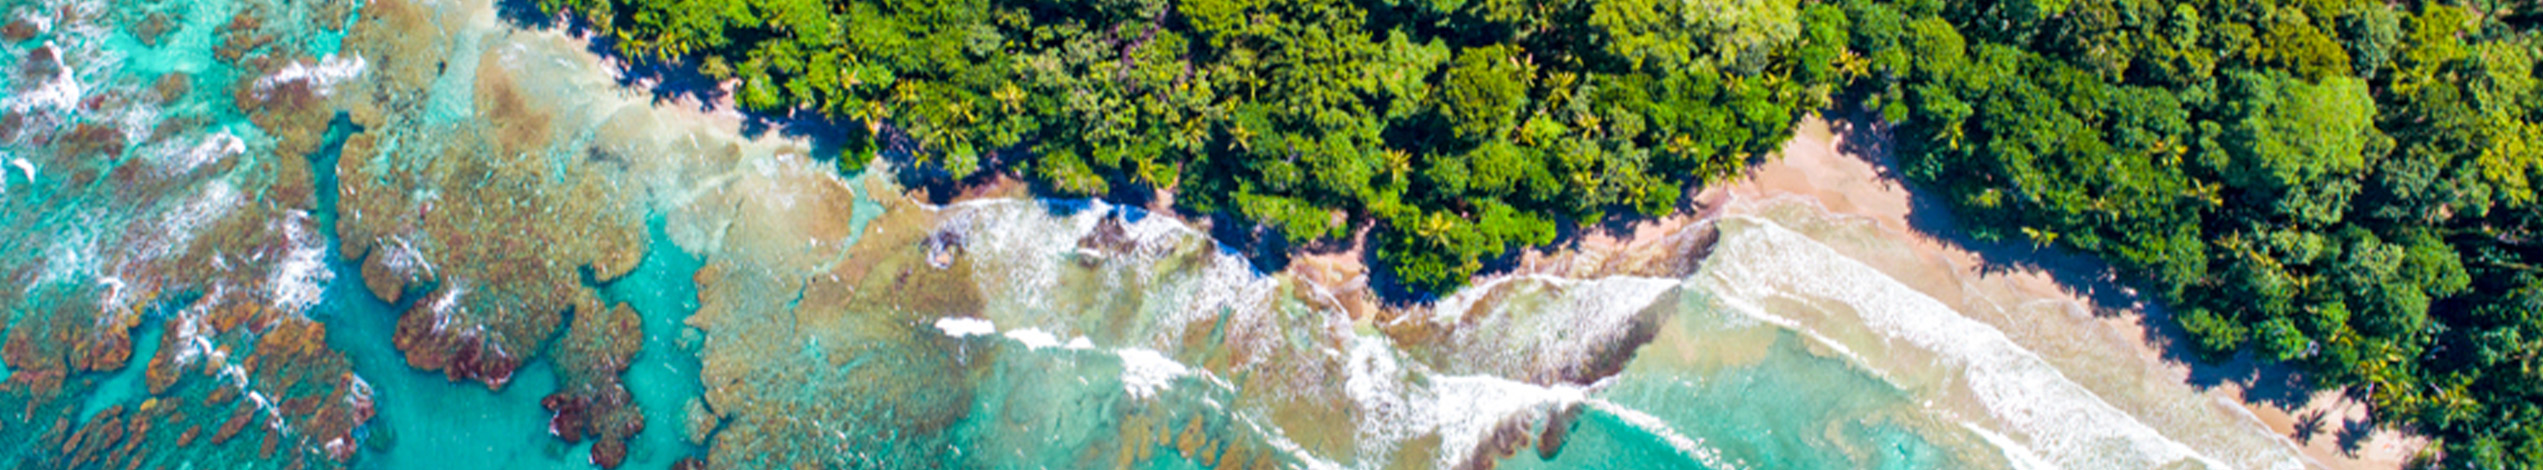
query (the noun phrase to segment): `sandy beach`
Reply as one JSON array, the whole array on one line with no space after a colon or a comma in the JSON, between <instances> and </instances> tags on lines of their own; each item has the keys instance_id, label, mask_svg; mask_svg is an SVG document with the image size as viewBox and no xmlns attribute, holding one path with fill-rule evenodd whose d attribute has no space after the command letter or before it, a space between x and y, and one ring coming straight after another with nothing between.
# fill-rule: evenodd
<instances>
[{"instance_id":1,"label":"sandy beach","mask_svg":"<svg viewBox=\"0 0 2543 470\"><path fill-rule=\"evenodd\" d=\"M1756 201L1802 199L1833 215L1857 218L1879 227L1879 233L1915 250L1904 258L1923 260L1925 265L1899 268L1902 280L1927 294L1957 305L1996 303L2052 304L2058 310L2083 313L2062 318L2030 317L2041 308L1974 316L2003 329L2019 329L2025 322L2064 321L2094 332L2083 345L2031 345L2037 348L2101 349L2100 359L2143 378L2157 378L2192 388L2221 407L2230 406L2298 449L2312 467L2335 469L2389 469L2401 467L2426 444L2425 439L2397 431L2366 428L2367 407L2338 390L2304 391L2284 367L2259 367L2246 358L2231 364L2201 364L2192 359L2162 312L2123 286L2099 260L2051 249L1976 241L1962 231L1940 201L1913 191L1891 170L1893 162L1877 132L1809 117L1780 152L1732 180L1690 190L1679 214L1617 226L1589 227L1550 248L1523 250L1508 271L1486 275L1546 275L1581 278L1621 274L1676 276L1692 269L1683 253L1710 245L1710 221ZM1369 283L1365 229L1348 241L1323 248L1294 250L1281 274L1321 290L1364 325L1423 309L1389 308ZM743 119L729 93L708 94L709 103L690 93L664 97L694 120L736 127ZM942 198L911 187L909 197L925 200L1025 197L1023 184L1003 174ZM1160 191L1148 209L1171 216L1171 191ZM1186 220L1197 227L1208 227L1208 220ZM1950 275L1915 275L1920 271Z\"/></svg>"},{"instance_id":2,"label":"sandy beach","mask_svg":"<svg viewBox=\"0 0 2543 470\"><path fill-rule=\"evenodd\" d=\"M1894 172L1876 133L1811 117L1780 152L1731 181L1691 190L1679 214L1617 226L1592 227L1549 248L1523 251L1511 270L1484 276L1547 275L1581 278L1619 274L1684 275L1664 258L1709 246L1709 221L1762 201L1807 201L1838 217L1859 219L1877 227L1877 234L1914 251L1884 258L1916 260L1884 267L1913 288L1970 312L1973 318L2008 331L2029 330L2044 322L2082 333L2031 339L2026 348L2069 352L2078 367L2119 377L2078 377L2127 409L2129 400L2144 401L2133 414L2163 414L2161 400L2126 398L2145 386L2205 398L2211 412L2269 431L2304 457L2309 467L2335 469L2399 469L2426 444L2425 439L2399 431L2367 428L2367 407L2337 390L2310 391L2284 367L2261 366L2246 358L2229 364L2205 364L2191 358L2183 339L2162 310L2123 285L2101 261L2055 249L1976 241L1959 228L1941 202L1910 190ZM1383 307L1370 287L1365 250L1356 243L1336 250L1296 253L1281 274L1303 280L1342 301L1357 321L1379 321L1406 311Z\"/></svg>"},{"instance_id":3,"label":"sandy beach","mask_svg":"<svg viewBox=\"0 0 2543 470\"><path fill-rule=\"evenodd\" d=\"M1859 217L1879 226L1883 235L1907 241L1918 253L1957 275L1901 277L1918 289L1945 300L1971 292L2001 292L2024 300L2062 303L2068 310L2090 313L2077 319L1972 316L2007 330L2026 322L2080 321L2100 330L2096 345L2134 353L2109 360L2130 362L2143 373L2204 389L2198 392L2220 402L2236 405L2302 452L2312 466L2336 469L2387 469L2400 467L2424 445L2426 440L2397 431L2365 429L2366 406L2334 390L2303 393L2283 367L2255 367L2248 358L2233 364L2201 364L2188 357L2187 346L2157 308L2121 285L2100 261L2047 249L1978 242L1960 231L1942 205L1908 189L1889 169L1892 161L1874 145L1854 145L1846 139L1879 140L1875 133L1809 118L1779 157L1754 167L1737 184L1706 190L1698 200L1717 205L1726 200L1762 200L1780 197L1804 197L1832 213ZM1647 225L1666 226L1675 222L1665 220ZM1620 242L1631 244L1643 231Z\"/></svg>"}]
</instances>

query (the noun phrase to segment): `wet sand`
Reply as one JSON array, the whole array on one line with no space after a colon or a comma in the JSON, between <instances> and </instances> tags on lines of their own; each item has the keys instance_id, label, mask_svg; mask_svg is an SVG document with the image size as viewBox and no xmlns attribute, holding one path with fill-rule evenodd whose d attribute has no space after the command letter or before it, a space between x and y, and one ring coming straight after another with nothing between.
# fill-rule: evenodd
<instances>
[{"instance_id":1,"label":"wet sand","mask_svg":"<svg viewBox=\"0 0 2543 470\"><path fill-rule=\"evenodd\" d=\"M2086 257L1974 241L1951 222L1951 216L1934 201L1910 191L1889 169L1892 162L1869 132L1832 128L1828 121L1809 118L1781 153L1732 181L1692 191L1679 215L1607 227L1592 227L1565 239L1555 249L1524 251L1505 274L1537 274L1582 278L1652 269L1672 244L1688 243L1682 235L1744 202L1797 197L1817 204L1831 213L1863 218L1917 251L1906 257L1928 260L1957 272L1943 277L1904 276L1900 279L1940 300L1964 299L1978 290L2061 304L2095 331L2087 348L2129 352L2122 367L2193 386L2222 407L2229 404L2301 451L2311 466L2339 469L2396 469L2420 449L2426 440L2390 430L2364 430L2365 407L2335 390L2307 393L2288 387L2285 369L2260 369L2248 363L2208 365L2189 360L2178 331L2109 275L2103 265ZM1302 280L1339 303L1360 324L1374 323L1401 310L1380 307L1384 303L1370 285L1364 230L1346 244L1292 252L1289 264L1276 274ZM708 103L686 93L657 98L688 121L712 123L714 128L741 128L746 120L726 93L714 93ZM1023 185L1002 176L950 198L960 200L1021 196ZM2010 330L2036 318L2001 315L1977 319ZM1173 199L1168 191L1150 203L1156 214L1175 215L1159 209ZM920 189L908 189L911 199L927 200ZM606 63L624 77L624 64ZM1206 228L1207 220L1186 220L1190 224Z\"/></svg>"},{"instance_id":2,"label":"wet sand","mask_svg":"<svg viewBox=\"0 0 2543 470\"><path fill-rule=\"evenodd\" d=\"M2189 359L2187 340L2146 300L2120 284L2107 267L2096 260L2055 250L1975 241L1957 227L1939 201L1910 191L1892 171L1892 158L1878 148L1876 134L1810 118L1778 157L1750 169L1745 178L1728 187L1705 190L1697 200L1716 205L1727 199L1756 200L1797 196L1815 202L1832 213L1864 218L1917 251L1913 256L1943 262L1958 273L1940 278L1901 277L1903 281L1941 300L1967 296L1972 292L2005 292L2024 300L2053 302L2056 309L2087 314L2073 319L1971 316L2010 331L2024 328L2024 322L2078 321L2100 330L2090 342L2131 354L2125 359L2149 378L2166 378L2200 388L2199 393L2218 402L2232 404L2299 449L2311 466L2338 469L2384 469L2400 467L2424 445L2425 439L2392 430L2366 430L2364 405L2332 389L2307 394L2284 367L2255 367L2249 359L2214 366ZM1615 243L1630 244L1652 231L1640 230ZM1647 226L1682 223L1665 219ZM1876 145L1858 145L1848 137ZM2014 312L2042 312L2032 307Z\"/></svg>"},{"instance_id":3,"label":"wet sand","mask_svg":"<svg viewBox=\"0 0 2543 470\"><path fill-rule=\"evenodd\" d=\"M2401 467L2426 444L2426 439L2398 431L2367 428L2365 405L2337 390L2311 391L2284 366L2262 366L2247 358L2226 364L2205 364L2191 358L2188 343L2162 310L2120 283L2105 264L2086 256L2018 244L1978 242L1958 226L1941 202L1907 189L1877 133L1812 117L1780 153L1729 182L1691 190L1678 215L1582 230L1548 249L1523 251L1509 271L1484 276L1543 275L1582 278L1656 269L1654 261L1689 247L1689 233L1710 233L1705 223L1757 201L1800 199L1841 217L1857 218L1877 226L1879 234L1913 250L1884 258L1916 260L1908 266L1887 268L1915 289L1963 309L1976 319L2008 331L2032 330L2032 323L2055 322L2083 334L2037 335L2022 340L2028 349L2072 352L2060 368L2083 362L2086 376L2116 370L2120 378L2079 377L2098 393L2138 415L2174 413L2161 395L2181 395L2183 388L2212 403L2205 412L2264 428L2303 455L2309 467L2337 469L2388 469ZM1355 241L1330 250L1298 252L1281 274L1303 280L1340 300L1363 323L1388 312L1370 286L1364 244Z\"/></svg>"}]
</instances>

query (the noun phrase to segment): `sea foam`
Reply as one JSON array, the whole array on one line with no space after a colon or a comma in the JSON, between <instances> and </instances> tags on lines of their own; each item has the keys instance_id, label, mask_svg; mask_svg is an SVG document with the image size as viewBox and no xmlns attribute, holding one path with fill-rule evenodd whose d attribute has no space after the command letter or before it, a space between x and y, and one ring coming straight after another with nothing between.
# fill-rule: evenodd
<instances>
[{"instance_id":1,"label":"sea foam","mask_svg":"<svg viewBox=\"0 0 2543 470\"><path fill-rule=\"evenodd\" d=\"M289 243L289 251L277 262L266 283L269 299L273 306L293 312L299 312L317 303L327 282L333 279L334 274L327 264L323 240L303 226L312 224L306 212L294 210L287 219L277 220Z\"/></svg>"},{"instance_id":2,"label":"sea foam","mask_svg":"<svg viewBox=\"0 0 2543 470\"><path fill-rule=\"evenodd\" d=\"M2189 461L2208 468L2232 468L2164 435L2077 384L2032 351L2023 348L1992 326L1961 316L1946 305L1818 242L1764 219L1738 217L1749 227L1726 236L1707 263L1719 265L1705 281L1725 296L1751 301L1770 298L1835 301L1850 307L1863 326L1880 335L1938 355L1948 363L1991 416L2023 438L2011 438L2038 452L2053 466L2065 468L2149 468ZM2300 468L2293 459L2281 459L2269 468Z\"/></svg>"},{"instance_id":3,"label":"sea foam","mask_svg":"<svg viewBox=\"0 0 2543 470\"><path fill-rule=\"evenodd\" d=\"M270 76L260 78L252 85L260 94L269 91L275 86L293 81L306 80L311 91L320 96L331 96L334 85L357 77L367 69L368 63L359 53L347 58L330 54L314 65L295 60Z\"/></svg>"}]
</instances>

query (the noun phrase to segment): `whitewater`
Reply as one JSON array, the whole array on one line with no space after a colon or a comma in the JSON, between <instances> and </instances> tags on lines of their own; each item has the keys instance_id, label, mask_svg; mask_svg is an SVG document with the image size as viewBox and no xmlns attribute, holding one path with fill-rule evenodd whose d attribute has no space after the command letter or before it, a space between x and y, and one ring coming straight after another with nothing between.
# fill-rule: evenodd
<instances>
[{"instance_id":1,"label":"whitewater","mask_svg":"<svg viewBox=\"0 0 2543 470\"><path fill-rule=\"evenodd\" d=\"M903 185L905 168L884 160L859 173L838 172L838 152L806 131L735 111L712 93L664 86L660 73L596 54L590 32L536 23L517 4L472 0L339 2L45 0L10 4L7 19L34 25L44 38L4 44L9 127L0 139L0 269L9 353L0 357L0 458L32 467L147 466L430 468L748 468L791 465L870 468L2069 468L2299 468L2322 464L2245 410L2108 341L2061 298L1993 290L1994 280L1949 261L1887 255L1918 250L1901 233L1804 194L1697 188L1701 209L1641 228L1626 244L1576 243L1521 255L1530 261L1433 299L1380 298L1370 260L1304 253L1287 266L1262 266L1181 213L1088 200L1046 198L1002 179L945 198Z\"/></svg>"}]
</instances>

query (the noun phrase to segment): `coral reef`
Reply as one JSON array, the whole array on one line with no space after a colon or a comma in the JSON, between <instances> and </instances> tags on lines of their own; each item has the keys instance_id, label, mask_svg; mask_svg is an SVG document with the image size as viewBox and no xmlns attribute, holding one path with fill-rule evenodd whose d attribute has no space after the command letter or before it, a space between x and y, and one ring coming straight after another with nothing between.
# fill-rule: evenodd
<instances>
[{"instance_id":1,"label":"coral reef","mask_svg":"<svg viewBox=\"0 0 2543 470\"><path fill-rule=\"evenodd\" d=\"M39 33L39 28L32 22L24 18L17 18L9 21L4 25L0 25L0 40L5 40L9 42L20 42L30 39Z\"/></svg>"},{"instance_id":2,"label":"coral reef","mask_svg":"<svg viewBox=\"0 0 2543 470\"><path fill-rule=\"evenodd\" d=\"M331 87L331 103L364 131L348 137L337 161L341 254L360 265L365 287L381 299L406 305L392 340L411 366L500 389L533 357L550 357L562 382L540 402L550 411L549 432L567 442L594 440L593 464L619 466L633 437L644 429L643 417L620 378L641 345L640 319L625 305L605 306L596 288L633 270L648 247L639 218L625 206L633 188L621 186L620 168L604 161L570 158L590 152L560 143L553 103L527 89L505 51L452 51L431 48L444 31L434 8L392 0L368 2L346 37L345 54L363 59L371 72ZM475 114L459 120L436 120L424 84L451 78L465 79ZM453 59L475 61L466 67L451 66Z\"/></svg>"},{"instance_id":3,"label":"coral reef","mask_svg":"<svg viewBox=\"0 0 2543 470\"><path fill-rule=\"evenodd\" d=\"M968 381L993 359L988 349L974 349L968 357L954 353L959 345L923 326L941 312L978 312L983 300L968 280L975 274L965 258L930 264L929 232L920 230L855 233L847 223L853 194L817 164L783 153L775 156L738 156L740 166L771 165L784 171L740 171L731 187L691 202L696 223L732 223L707 267L695 274L702 306L688 321L707 332L702 380L707 388L703 416L690 419L694 426L713 428L707 463L768 461L840 466L949 461L947 431L966 416L972 399ZM930 214L915 209L886 212L866 226L924 227ZM806 209L837 212L808 217L783 215ZM835 241L854 235L858 242L841 248ZM765 194L788 194L787 198L758 197Z\"/></svg>"},{"instance_id":4,"label":"coral reef","mask_svg":"<svg viewBox=\"0 0 2543 470\"><path fill-rule=\"evenodd\" d=\"M308 316L331 273L323 263L324 241L315 218L307 156L323 139L284 143L241 139L184 110L209 107L189 101L195 77L169 72L131 78L102 50L103 19L124 16L166 18L151 10L163 2L46 1L47 23L17 18L0 32L16 40L51 35L10 65L22 78L0 134L0 147L14 157L10 183L41 187L33 191L0 191L0 238L41 241L0 247L0 279L28 288L0 291L7 334L0 338L0 355L9 365L0 393L13 425L0 428L0 441L41 443L47 452L16 457L15 466L38 468L161 468L186 463L255 458L291 468L339 466L351 462L360 440L357 430L372 418L370 390L342 354L325 347L326 325ZM271 37L226 58L243 72L270 74L281 55L307 39L284 32L257 32ZM290 5L258 4L232 19L241 26L262 25L270 12L289 12ZM171 20L143 21L137 34L156 48ZM266 94L240 108L256 114L279 111ZM311 135L323 135L328 124L321 118L314 125Z\"/></svg>"},{"instance_id":5,"label":"coral reef","mask_svg":"<svg viewBox=\"0 0 2543 470\"><path fill-rule=\"evenodd\" d=\"M185 97L191 90L191 80L186 74L171 72L163 74L153 82L153 91L157 100L162 104L173 102Z\"/></svg>"},{"instance_id":6,"label":"coral reef","mask_svg":"<svg viewBox=\"0 0 2543 470\"><path fill-rule=\"evenodd\" d=\"M13 42L66 33L78 19L120 14L146 47L188 47L222 72L143 71L0 114L0 144L44 170L43 191L10 191L0 238L44 241L1 246L0 279L30 288L0 290L7 326L0 348L9 376L0 389L20 425L0 429L0 437L60 451L27 467L135 468L229 459L336 468L384 445L369 385L327 338L350 331L380 335L409 367L492 389L534 383L523 367L553 367L555 390L524 390L547 412L546 431L562 443L590 442L591 463L608 469L671 453L680 469L783 463L806 467L1014 466L957 446L1008 446L1087 468L1179 459L1214 468L1279 468L1310 454L1363 466L1434 466L1560 446L1561 432L1529 427L1558 407L1533 405L1472 429L1425 423L1370 440L1355 425L1412 420L1382 401L1421 396L1419 373L1473 373L1515 378L1514 386L1575 386L1613 375L1650 334L1651 313L1619 306L1569 344L1521 344L1497 335L1518 322L1551 322L1567 286L1516 281L1479 289L1455 311L1383 308L1283 274L1264 276L1171 217L1102 205L1017 200L1021 185L972 191L963 202L932 206L902 196L885 169L845 182L803 145L712 132L660 108L588 109L545 77L558 71L529 34L479 25L467 8L392 0L357 2L247 2L233 11L166 8L168 0L109 5L64 0L69 20L0 26ZM670 239L706 257L693 316L703 395L671 397L654 426L706 449L637 449L649 424L626 377L644 344L646 317L606 294L653 249L643 222L657 210ZM8 47L16 92L68 77L91 80L81 42ZM323 309L356 284L399 312L389 332L330 323ZM1377 399L1340 385L1377 360L1390 366ZM177 34L181 10L219 21L210 43ZM1583 261L1612 272L1681 272L1663 261ZM983 334L948 335L947 318L998 325ZM316 30L345 30L341 50L310 44ZM1018 392L1066 389L1068 397Z\"/></svg>"},{"instance_id":7,"label":"coral reef","mask_svg":"<svg viewBox=\"0 0 2543 470\"><path fill-rule=\"evenodd\" d=\"M174 28L172 24L177 20L164 13L158 12L152 12L134 28L134 35L144 46L158 47L162 38Z\"/></svg>"},{"instance_id":8,"label":"coral reef","mask_svg":"<svg viewBox=\"0 0 2543 470\"><path fill-rule=\"evenodd\" d=\"M365 17L348 37L347 48L364 57L381 57L378 68L355 83L339 84L355 123L373 131L350 137L339 161L342 254L362 261L365 282L384 299L399 300L411 289L423 289L399 324L396 342L413 366L498 387L560 327L564 314L595 292L584 280L586 268L595 282L606 282L632 269L646 248L639 223L607 202L619 199L611 176L595 171L556 172L535 153L547 147L546 133L522 134L515 129L546 129L551 125L543 114L528 112L499 54L483 54L474 68L475 97L514 104L484 106L469 127L450 132L423 122L421 113L381 112L385 110L421 110L423 97L400 88L429 81L431 76L459 69L422 65L440 52L411 50L403 28L432 29L423 12L393 0L365 6L383 15ZM376 147L378 129L398 133L410 128L437 133L433 138L415 137L393 152Z\"/></svg>"},{"instance_id":9,"label":"coral reef","mask_svg":"<svg viewBox=\"0 0 2543 470\"><path fill-rule=\"evenodd\" d=\"M276 42L277 37L273 33L258 31L266 24L257 8L252 5L249 9L236 13L222 28L221 44L215 51L216 58L229 62L237 62L259 49Z\"/></svg>"},{"instance_id":10,"label":"coral reef","mask_svg":"<svg viewBox=\"0 0 2543 470\"><path fill-rule=\"evenodd\" d=\"M567 442L578 442L589 436L595 441L591 462L604 468L614 468L624 460L628 440L645 428L644 420L620 378L628 366L628 360L642 347L641 319L624 303L608 308L600 308L596 299L578 301L569 330L554 349L568 382L542 400L542 405L554 413L549 422L549 431Z\"/></svg>"},{"instance_id":11,"label":"coral reef","mask_svg":"<svg viewBox=\"0 0 2543 470\"><path fill-rule=\"evenodd\" d=\"M65 381L78 374L119 369L126 364L118 360L130 354L130 328L138 316L127 313L112 314L102 319L94 316L98 306L73 299L92 298L102 293L92 289L66 289L35 293L63 301L45 304L10 293L0 293L0 303L35 306L19 312L10 322L5 345L0 345L0 361L5 361L10 367L8 379L0 385L0 391L25 397L25 409L18 410L18 417L32 422L39 408L55 405L54 401L64 395ZM10 274L10 279L33 279L32 270L22 268Z\"/></svg>"}]
</instances>

